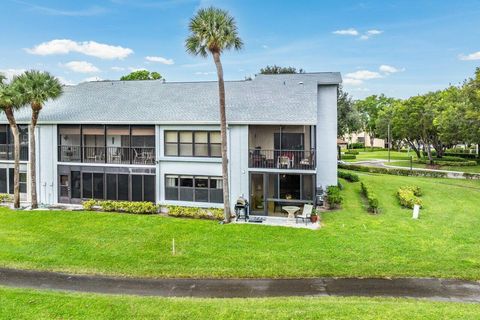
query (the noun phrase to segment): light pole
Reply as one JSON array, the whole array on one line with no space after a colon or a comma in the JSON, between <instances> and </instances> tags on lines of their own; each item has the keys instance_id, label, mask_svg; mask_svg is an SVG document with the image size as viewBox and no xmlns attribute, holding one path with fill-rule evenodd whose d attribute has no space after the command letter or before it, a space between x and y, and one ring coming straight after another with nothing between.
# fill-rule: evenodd
<instances>
[{"instance_id":1,"label":"light pole","mask_svg":"<svg viewBox=\"0 0 480 320\"><path fill-rule=\"evenodd\" d=\"M390 125L390 121L388 124L388 161L390 164L391 156L390 152L391 148L391 140Z\"/></svg>"}]
</instances>

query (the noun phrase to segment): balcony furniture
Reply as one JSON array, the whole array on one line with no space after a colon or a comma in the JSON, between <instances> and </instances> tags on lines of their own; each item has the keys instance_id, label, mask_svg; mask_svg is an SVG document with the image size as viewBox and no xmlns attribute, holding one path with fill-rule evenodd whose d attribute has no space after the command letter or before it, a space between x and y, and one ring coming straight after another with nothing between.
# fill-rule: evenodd
<instances>
[{"instance_id":1,"label":"balcony furniture","mask_svg":"<svg viewBox=\"0 0 480 320\"><path fill-rule=\"evenodd\" d=\"M280 168L284 168L286 167L288 169L292 167L293 167L293 155L291 160L290 157L283 155L282 155L277 158L277 167Z\"/></svg>"},{"instance_id":2,"label":"balcony furniture","mask_svg":"<svg viewBox=\"0 0 480 320\"><path fill-rule=\"evenodd\" d=\"M305 204L301 215L295 215L295 219L297 223L298 221L298 219L302 219L305 223L306 224L310 219L313 209L313 205L309 204Z\"/></svg>"}]
</instances>

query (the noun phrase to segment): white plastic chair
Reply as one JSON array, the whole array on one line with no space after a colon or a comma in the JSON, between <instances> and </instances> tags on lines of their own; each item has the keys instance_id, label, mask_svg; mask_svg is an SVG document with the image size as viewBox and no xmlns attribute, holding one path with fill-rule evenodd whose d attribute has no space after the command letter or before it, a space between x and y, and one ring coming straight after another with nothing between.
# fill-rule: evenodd
<instances>
[{"instance_id":1,"label":"white plastic chair","mask_svg":"<svg viewBox=\"0 0 480 320\"><path fill-rule=\"evenodd\" d=\"M298 215L295 216L297 223L297 219L302 219L305 223L306 224L310 219L313 209L313 205L309 204L305 204L303 208L303 210L302 214Z\"/></svg>"}]
</instances>

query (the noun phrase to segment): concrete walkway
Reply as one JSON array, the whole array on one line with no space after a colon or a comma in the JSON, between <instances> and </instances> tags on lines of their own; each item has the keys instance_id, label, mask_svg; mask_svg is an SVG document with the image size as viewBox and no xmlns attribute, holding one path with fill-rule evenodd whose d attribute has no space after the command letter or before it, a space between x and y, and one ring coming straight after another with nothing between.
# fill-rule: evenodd
<instances>
[{"instance_id":1,"label":"concrete walkway","mask_svg":"<svg viewBox=\"0 0 480 320\"><path fill-rule=\"evenodd\" d=\"M370 279L346 278L277 279L143 279L97 276L72 275L60 273L6 269L0 269L0 285L15 287L54 290L62 290L95 293L174 297L197 297L220 298L245 297L307 296L352 296L425 298L434 300L472 302L480 303L480 282L468 281L424 278Z\"/></svg>"}]
</instances>

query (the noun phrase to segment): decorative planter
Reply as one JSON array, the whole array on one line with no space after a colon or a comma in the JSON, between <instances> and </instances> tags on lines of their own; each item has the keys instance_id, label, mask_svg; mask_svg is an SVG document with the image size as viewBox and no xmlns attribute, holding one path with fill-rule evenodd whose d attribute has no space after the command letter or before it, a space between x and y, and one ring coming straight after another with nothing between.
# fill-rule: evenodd
<instances>
[{"instance_id":1,"label":"decorative planter","mask_svg":"<svg viewBox=\"0 0 480 320\"><path fill-rule=\"evenodd\" d=\"M316 223L318 220L318 216L310 216L310 220L312 223Z\"/></svg>"}]
</instances>

